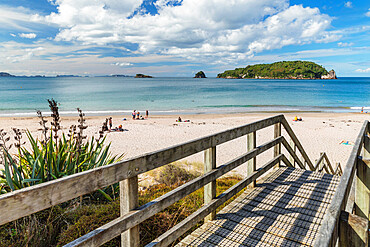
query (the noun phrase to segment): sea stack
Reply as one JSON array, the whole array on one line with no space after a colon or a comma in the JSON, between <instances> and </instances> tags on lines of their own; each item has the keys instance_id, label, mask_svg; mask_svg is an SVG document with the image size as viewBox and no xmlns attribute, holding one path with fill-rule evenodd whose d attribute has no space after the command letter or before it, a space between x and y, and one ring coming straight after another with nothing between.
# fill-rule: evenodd
<instances>
[{"instance_id":1,"label":"sea stack","mask_svg":"<svg viewBox=\"0 0 370 247\"><path fill-rule=\"evenodd\" d=\"M333 69L329 71L327 75L323 75L322 74L321 79L337 79L335 71Z\"/></svg>"},{"instance_id":2,"label":"sea stack","mask_svg":"<svg viewBox=\"0 0 370 247\"><path fill-rule=\"evenodd\" d=\"M206 76L204 72L202 71L200 71L196 73L194 77L195 78L206 78Z\"/></svg>"}]
</instances>

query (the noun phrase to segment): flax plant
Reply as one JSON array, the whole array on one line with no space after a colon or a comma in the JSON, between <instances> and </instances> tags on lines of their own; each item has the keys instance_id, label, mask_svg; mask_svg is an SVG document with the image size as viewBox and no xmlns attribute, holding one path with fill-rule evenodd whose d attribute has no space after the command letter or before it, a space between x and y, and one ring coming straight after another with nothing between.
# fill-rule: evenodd
<instances>
[{"instance_id":1,"label":"flax plant","mask_svg":"<svg viewBox=\"0 0 370 247\"><path fill-rule=\"evenodd\" d=\"M14 128L14 145L17 150L17 154L10 154L11 144L9 146L10 138L5 131L0 130L0 150L2 154L0 160L4 167L0 176L0 192L1 194L31 186L77 173L123 160L123 155L117 155L113 156L110 152L110 144L105 145L105 136L95 139L94 137L87 139L83 132L86 128L84 115L80 109L78 109L79 117L77 128L75 125L70 126L67 136L64 133L58 134L61 128L57 104L54 100L49 100L50 108L52 112L52 117L51 128L46 127L47 122L40 111L37 112L42 128L43 140L35 139L27 129L26 134L31 148L24 147L22 140L22 134L20 130ZM99 190L100 194L110 202L118 191L118 186L116 185Z\"/></svg>"}]
</instances>

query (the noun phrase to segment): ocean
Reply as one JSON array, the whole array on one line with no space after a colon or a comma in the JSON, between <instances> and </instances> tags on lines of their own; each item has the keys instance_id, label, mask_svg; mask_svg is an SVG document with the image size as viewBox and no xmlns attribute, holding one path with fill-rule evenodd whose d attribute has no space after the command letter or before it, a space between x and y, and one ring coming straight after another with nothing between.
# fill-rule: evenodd
<instances>
[{"instance_id":1,"label":"ocean","mask_svg":"<svg viewBox=\"0 0 370 247\"><path fill-rule=\"evenodd\" d=\"M11 116L36 116L36 110L41 110L47 115L49 111L47 99L55 99L59 104L61 115L77 115L76 108L80 108L88 115L127 115L135 109L143 113L148 109L150 114L180 114L229 113L278 111L283 112L294 111L353 112L359 112L363 106L365 111L370 111L370 77L348 77L335 80L288 80L232 79L208 78L203 79L187 78L144 78L122 77L68 77L44 78L0 77L0 117Z\"/></svg>"}]
</instances>

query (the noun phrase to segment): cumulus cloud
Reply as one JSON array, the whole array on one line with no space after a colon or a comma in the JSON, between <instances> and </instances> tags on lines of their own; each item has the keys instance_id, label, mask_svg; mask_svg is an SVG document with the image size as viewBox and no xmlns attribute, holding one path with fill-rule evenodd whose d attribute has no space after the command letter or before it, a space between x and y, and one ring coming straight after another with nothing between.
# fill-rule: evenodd
<instances>
[{"instance_id":1,"label":"cumulus cloud","mask_svg":"<svg viewBox=\"0 0 370 247\"><path fill-rule=\"evenodd\" d=\"M365 73L369 73L370 72L370 68L366 68L368 69L357 69L356 72Z\"/></svg>"},{"instance_id":2,"label":"cumulus cloud","mask_svg":"<svg viewBox=\"0 0 370 247\"><path fill-rule=\"evenodd\" d=\"M304 7L300 5L289 6L289 0L185 0L181 1L169 0L158 0L154 4L158 12L150 14L140 11L142 0L127 0L124 5L117 0L48 0L56 5L58 11L46 16L35 15L33 19L38 21L42 20L59 27L60 31L54 38L58 41L77 41L87 44L134 43L138 45L138 52L144 54L156 54L180 56L190 59L202 59L210 61L211 56L215 62L244 59L262 51L276 49L289 45L299 45L314 42L329 42L336 41L340 36L326 31L330 26L332 18L322 13L316 8Z\"/></svg>"},{"instance_id":3,"label":"cumulus cloud","mask_svg":"<svg viewBox=\"0 0 370 247\"><path fill-rule=\"evenodd\" d=\"M352 42L339 42L337 43L338 47L349 47L354 45L354 43Z\"/></svg>"},{"instance_id":4,"label":"cumulus cloud","mask_svg":"<svg viewBox=\"0 0 370 247\"><path fill-rule=\"evenodd\" d=\"M32 39L36 38L37 35L34 33L19 33L19 35L18 33L19 37L24 38Z\"/></svg>"},{"instance_id":5,"label":"cumulus cloud","mask_svg":"<svg viewBox=\"0 0 370 247\"><path fill-rule=\"evenodd\" d=\"M6 57L7 60L12 63L16 63L24 61L29 60L34 56L35 56L37 52L44 50L44 48L42 47L38 47L34 48L28 48L23 50L17 54L13 54L10 56Z\"/></svg>"},{"instance_id":6,"label":"cumulus cloud","mask_svg":"<svg viewBox=\"0 0 370 247\"><path fill-rule=\"evenodd\" d=\"M368 12L367 12L364 14L368 17L370 17L370 9L369 7Z\"/></svg>"},{"instance_id":7,"label":"cumulus cloud","mask_svg":"<svg viewBox=\"0 0 370 247\"><path fill-rule=\"evenodd\" d=\"M344 6L348 8L352 8L352 2L350 1L346 1L348 2L345 2Z\"/></svg>"}]
</instances>

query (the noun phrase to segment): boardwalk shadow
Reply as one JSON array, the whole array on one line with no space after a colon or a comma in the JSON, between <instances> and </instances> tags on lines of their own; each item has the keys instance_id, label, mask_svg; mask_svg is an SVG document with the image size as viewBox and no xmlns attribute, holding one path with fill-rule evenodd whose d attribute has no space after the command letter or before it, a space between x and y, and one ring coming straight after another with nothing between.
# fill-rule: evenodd
<instances>
[{"instance_id":1,"label":"boardwalk shadow","mask_svg":"<svg viewBox=\"0 0 370 247\"><path fill-rule=\"evenodd\" d=\"M310 245L314 239L317 230L326 208L324 206L323 202L328 200L325 193L330 185L331 175L323 175L322 177L309 171L296 170L293 168L282 168L272 174L264 183L260 184L251 192L240 197L226 209L217 215L217 220L212 223L216 226L209 230L214 233L207 237L200 243L202 246L222 244L225 238L234 241L235 246L255 246L260 243L282 246L298 246L304 243Z\"/></svg>"}]
</instances>

